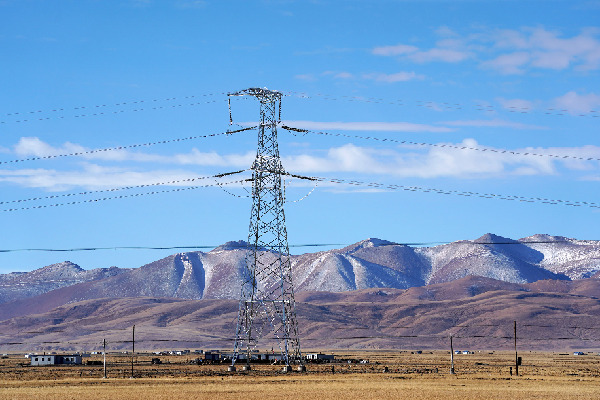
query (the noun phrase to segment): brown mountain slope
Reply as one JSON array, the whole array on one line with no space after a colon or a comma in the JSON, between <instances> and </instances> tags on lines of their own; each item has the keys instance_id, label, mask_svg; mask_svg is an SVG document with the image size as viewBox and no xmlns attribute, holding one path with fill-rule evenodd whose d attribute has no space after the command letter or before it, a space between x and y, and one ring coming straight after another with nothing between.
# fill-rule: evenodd
<instances>
[{"instance_id":1,"label":"brown mountain slope","mask_svg":"<svg viewBox=\"0 0 600 400\"><path fill-rule=\"evenodd\" d=\"M529 291L523 287L505 287L503 282L470 277L461 280L418 289L429 290L425 294L419 290L371 289L340 293L307 292L297 295L297 309L302 345L305 349L324 348L344 349L377 348L405 349L447 348L449 335L454 336L456 347L476 349L510 349L512 345L513 321L517 321L520 348L553 350L577 348L587 350L600 348L600 299L563 292ZM215 348L232 349L237 315L237 301L212 299L192 300L157 298L125 298L88 300L65 305L44 313L6 320L0 323L0 347L5 351L98 350L103 339L108 340L110 349L128 349L131 345L131 326L136 325L136 349ZM591 286L600 287L599 280L589 280L587 291ZM273 345L265 342L259 346L264 349ZM570 288L576 292L582 288Z\"/></svg>"}]
</instances>

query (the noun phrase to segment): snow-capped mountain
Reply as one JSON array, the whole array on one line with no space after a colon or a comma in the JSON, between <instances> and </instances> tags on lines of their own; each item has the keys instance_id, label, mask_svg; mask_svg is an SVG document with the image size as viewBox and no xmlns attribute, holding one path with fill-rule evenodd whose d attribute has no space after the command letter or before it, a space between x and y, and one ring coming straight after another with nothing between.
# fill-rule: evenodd
<instances>
[{"instance_id":1,"label":"snow-capped mountain","mask_svg":"<svg viewBox=\"0 0 600 400\"><path fill-rule=\"evenodd\" d=\"M514 240L490 234L473 241L460 241L433 247L412 247L378 239L367 239L345 248L293 256L291 260L295 292L310 291L339 292L372 288L391 288L402 289L452 281L468 276L479 276L512 283L527 283L544 279L563 280L587 278L600 272L600 242L579 240L547 235L536 235L518 240ZM239 297L241 278L245 268L246 242L227 242L209 252L190 252L175 254L135 269L108 268L87 271L74 264L67 262L56 264L27 273L0 274L0 302L18 301L46 293L44 304L57 306L69 302L106 297L166 297L188 299L235 299Z\"/></svg>"},{"instance_id":2,"label":"snow-capped mountain","mask_svg":"<svg viewBox=\"0 0 600 400\"><path fill-rule=\"evenodd\" d=\"M59 288L65 287L84 282L98 280L110 277L128 271L128 269L122 269L115 267L86 270L75 264L68 261L50 265L27 273L19 272L7 274L0 274L0 303L36 296Z\"/></svg>"}]
</instances>

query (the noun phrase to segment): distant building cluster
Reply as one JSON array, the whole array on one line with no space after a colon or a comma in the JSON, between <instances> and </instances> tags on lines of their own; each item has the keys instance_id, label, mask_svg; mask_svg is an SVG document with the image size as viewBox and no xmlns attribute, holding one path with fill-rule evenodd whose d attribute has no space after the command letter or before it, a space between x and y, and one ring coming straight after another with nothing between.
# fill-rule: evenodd
<instances>
[{"instance_id":1,"label":"distant building cluster","mask_svg":"<svg viewBox=\"0 0 600 400\"><path fill-rule=\"evenodd\" d=\"M281 353L267 352L262 353L254 350L250 355L252 362L269 362L273 363L282 361L282 357ZM234 354L230 352L229 353L216 350L213 350L204 352L204 362L216 362L231 361L234 356ZM309 362L329 362L334 361L334 355L330 354L316 353L309 353L304 356L305 360ZM245 353L239 353L236 361L247 361L248 355Z\"/></svg>"}]
</instances>

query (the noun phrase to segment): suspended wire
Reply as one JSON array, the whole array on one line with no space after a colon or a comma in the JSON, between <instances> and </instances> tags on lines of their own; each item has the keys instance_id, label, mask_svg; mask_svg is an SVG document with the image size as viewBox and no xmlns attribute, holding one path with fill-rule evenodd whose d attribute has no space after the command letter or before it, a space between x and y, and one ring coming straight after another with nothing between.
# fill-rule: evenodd
<instances>
[{"instance_id":1,"label":"suspended wire","mask_svg":"<svg viewBox=\"0 0 600 400\"><path fill-rule=\"evenodd\" d=\"M418 191L426 193L432 192L438 194L463 196L468 197L477 197L491 199L495 199L533 203L539 203L557 205L563 205L577 207L584 206L582 207L600 208L600 204L592 202L588 202L565 200L518 196L512 195L505 195L486 193L458 191L454 190L448 190L391 184L386 184L374 182L367 182L334 178L311 177L322 182L328 182L336 184L344 184L356 186L362 186L383 189L411 191Z\"/></svg>"},{"instance_id":2,"label":"suspended wire","mask_svg":"<svg viewBox=\"0 0 600 400\"><path fill-rule=\"evenodd\" d=\"M510 335L461 335L433 334L425 335L421 334L407 335L389 335L382 334L378 335L367 335L341 336L322 338L312 338L308 337L302 338L302 341L320 341L329 340L333 341L350 340L393 339L447 339L451 337L455 339L491 339L514 340L514 336ZM164 343L168 342L179 343L204 343L208 339L230 342L235 341L235 338L213 335L198 334L196 339L150 339L136 338L134 343ZM5 346L12 345L55 344L66 345L97 345L102 346L103 340L93 341L69 341L47 340L45 341L20 341L0 342L0 344ZM600 338L566 337L535 337L519 336L519 342L536 341L600 341ZM106 344L126 344L133 343L133 340L106 340ZM276 340L276 337L263 337L264 340Z\"/></svg>"},{"instance_id":3,"label":"suspended wire","mask_svg":"<svg viewBox=\"0 0 600 400\"><path fill-rule=\"evenodd\" d=\"M2 120L0 124L15 123L21 123L54 119L76 118L124 113L129 111L134 112L172 108L187 106L194 106L204 104L216 103L221 100L216 100L167 106L157 106L125 110L100 112L96 111L110 107L118 107L131 105L140 106L146 105L150 106L154 103L161 101L187 100L202 97L207 97L224 95L227 93L214 93L212 94L207 94L159 99L128 101L110 104L99 104L91 106L80 106L65 108L58 108L46 110L35 110L24 112L15 112L0 114L0 117L23 117L24 119L10 121ZM65 117L57 114L68 111L76 111L86 113ZM36 116L45 113L51 113L56 115L45 117L36 118Z\"/></svg>"},{"instance_id":4,"label":"suspended wire","mask_svg":"<svg viewBox=\"0 0 600 400\"><path fill-rule=\"evenodd\" d=\"M244 195L237 195L227 190L221 185L220 185L218 181L215 180L216 185L224 192L227 194L237 198L250 198L251 196L250 194Z\"/></svg>"},{"instance_id":5,"label":"suspended wire","mask_svg":"<svg viewBox=\"0 0 600 400\"><path fill-rule=\"evenodd\" d=\"M312 95L302 92L289 91L285 93L289 96L295 96L299 98L310 99L317 97L329 101L337 101L360 102L376 104L384 104L400 106L407 106L410 102L419 107L435 109L460 110L464 108L472 108L478 111L491 112L498 112L495 106L484 104L467 105L463 103L440 102L420 100L406 100L400 99L392 100L372 97L352 96L344 95L340 96L318 93ZM585 113L573 114L568 109L545 108L540 111L547 115L587 117L591 117L595 118L600 117L600 110L591 110ZM505 110L512 113L531 114L537 110L527 107L508 106Z\"/></svg>"},{"instance_id":6,"label":"suspended wire","mask_svg":"<svg viewBox=\"0 0 600 400\"><path fill-rule=\"evenodd\" d=\"M241 173L248 170L241 170L239 171L231 172L222 174L218 174L210 176L198 177L172 181L138 185L91 191L88 191L76 193L70 193L58 195L54 195L24 199L5 201L0 201L0 204L21 203L32 201L44 200L84 195L111 192L156 186L163 186L176 184L193 182L199 180L217 178L221 178L225 176ZM215 183L219 184L215 179Z\"/></svg>"},{"instance_id":7,"label":"suspended wire","mask_svg":"<svg viewBox=\"0 0 600 400\"><path fill-rule=\"evenodd\" d=\"M91 251L116 250L169 250L192 249L216 249L222 245L192 244L194 245L158 246L122 246L100 247L60 248L31 248L9 249L0 249L0 253L21 252L68 252ZM484 242L463 240L456 242L410 242L400 243L392 242L380 245L377 247L396 246L422 246L454 244L491 245L517 245L542 244L573 243L568 240L535 240L504 242ZM294 248L317 247L349 246L353 243L303 243L301 244L289 244L288 247ZM502 325L480 324L471 324L467 325L456 325L455 327L467 328L476 327L499 327ZM248 249L254 246L250 244L228 244L227 249ZM408 329L419 328L415 326L392 326L386 328L393 329ZM520 325L526 327L532 326L541 327L552 327L543 325ZM596 329L600 328L594 328L574 327L571 326L563 328ZM588 240L587 242L591 241L600 242L599 240ZM355 329L372 329L370 328L352 328Z\"/></svg>"},{"instance_id":8,"label":"suspended wire","mask_svg":"<svg viewBox=\"0 0 600 400\"><path fill-rule=\"evenodd\" d=\"M178 246L123 246L101 247L92 247L70 248L61 249L45 248L33 248L11 249L0 249L0 253L19 252L32 252L36 251L43 252L69 252L90 251L113 250L168 250L191 249L215 249L219 247L219 245L190 245L188 246L180 245ZM344 246L344 244L332 243L309 243L307 244L293 244L288 247L319 247L340 246ZM243 249L251 248L251 245L228 245L228 248Z\"/></svg>"},{"instance_id":9,"label":"suspended wire","mask_svg":"<svg viewBox=\"0 0 600 400\"><path fill-rule=\"evenodd\" d=\"M132 194L101 198L98 199L82 200L64 203L60 203L45 205L6 209L0 210L0 212L10 212L35 209L40 209L63 206L81 204L99 202L110 200L128 198L167 193L179 192L196 189L217 186L214 184L205 184L207 185L195 186L166 190ZM225 184L241 183L246 180L238 180L236 181L231 181Z\"/></svg>"},{"instance_id":10,"label":"suspended wire","mask_svg":"<svg viewBox=\"0 0 600 400\"><path fill-rule=\"evenodd\" d=\"M91 150L61 154L33 157L24 159L20 159L4 161L0 161L0 164L5 164L39 160L63 157L78 156L104 152L108 152L139 147L146 147L160 144L164 144L178 142L197 139L214 137L227 135L255 129L258 126L253 126L236 130L204 135L200 135L182 138L171 139L159 141L128 145L109 148Z\"/></svg>"},{"instance_id":11,"label":"suspended wire","mask_svg":"<svg viewBox=\"0 0 600 400\"><path fill-rule=\"evenodd\" d=\"M592 157L584 157L565 155L559 155L540 153L503 150L481 147L474 147L470 146L434 143L419 142L415 142L407 140L402 140L369 136L352 135L340 133L334 133L296 128L283 125L280 127L291 132L308 133L313 134L348 138L353 139L372 140L382 142L389 142L408 145L424 146L441 148L445 148L461 150L469 150L494 153L524 156L547 157L558 159L573 159L583 161L600 161L600 158Z\"/></svg>"},{"instance_id":12,"label":"suspended wire","mask_svg":"<svg viewBox=\"0 0 600 400\"><path fill-rule=\"evenodd\" d=\"M214 100L213 101L201 102L185 104L181 104L169 106L160 106L148 108L140 108L129 110L123 110L108 112L101 112L69 116L47 117L31 119L26 119L13 121L11 122L18 123L23 123L35 121L42 121L54 119L78 118L107 115L114 114L120 114L128 112L138 112L150 110L157 110L171 108L176 108L186 106L195 106L197 105L215 103L219 101ZM0 125L10 123L10 121L0 121Z\"/></svg>"}]
</instances>

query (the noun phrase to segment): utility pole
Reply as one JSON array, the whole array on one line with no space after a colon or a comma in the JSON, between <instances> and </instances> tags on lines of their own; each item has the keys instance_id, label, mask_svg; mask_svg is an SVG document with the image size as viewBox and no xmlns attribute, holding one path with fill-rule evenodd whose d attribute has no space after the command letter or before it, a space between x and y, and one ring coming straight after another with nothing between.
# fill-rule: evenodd
<instances>
[{"instance_id":1,"label":"utility pole","mask_svg":"<svg viewBox=\"0 0 600 400\"><path fill-rule=\"evenodd\" d=\"M103 378L106 379L107 379L107 375L106 356L106 339L103 339L103 370L104 374Z\"/></svg>"},{"instance_id":2,"label":"utility pole","mask_svg":"<svg viewBox=\"0 0 600 400\"><path fill-rule=\"evenodd\" d=\"M454 363L454 358L453 341L453 337L451 334L450 338L450 342L451 358L451 367L450 372L451 374L455 374Z\"/></svg>"},{"instance_id":3,"label":"utility pole","mask_svg":"<svg viewBox=\"0 0 600 400\"><path fill-rule=\"evenodd\" d=\"M135 378L134 377L134 366L135 346L135 325L133 325L132 332L132 348L131 367L131 379Z\"/></svg>"},{"instance_id":4,"label":"utility pole","mask_svg":"<svg viewBox=\"0 0 600 400\"><path fill-rule=\"evenodd\" d=\"M246 352L246 370L250 369L251 352L260 344L266 346L267 335L271 334L278 343L285 372L291 371L291 364L300 362L299 371L304 370L301 354L295 308L294 292L284 211L284 198L281 175L285 174L279 155L277 135L277 125L280 121L282 93L261 88L251 88L234 93L229 96L253 96L260 101L260 117L259 121L257 154L252 166L252 195L253 201L250 218L246 266L242 279L233 359L229 371L235 371L235 363L240 353Z\"/></svg>"},{"instance_id":5,"label":"utility pole","mask_svg":"<svg viewBox=\"0 0 600 400\"><path fill-rule=\"evenodd\" d=\"M515 368L516 376L519 376L519 363L517 349L517 330L516 319L514 322L514 339L515 359Z\"/></svg>"}]
</instances>

